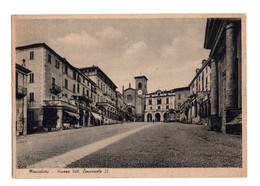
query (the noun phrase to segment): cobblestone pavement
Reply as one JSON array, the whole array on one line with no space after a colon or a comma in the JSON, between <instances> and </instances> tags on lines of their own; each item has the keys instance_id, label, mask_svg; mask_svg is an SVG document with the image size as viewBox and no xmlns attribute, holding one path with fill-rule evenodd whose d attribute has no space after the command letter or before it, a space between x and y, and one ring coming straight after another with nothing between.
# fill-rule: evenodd
<instances>
[{"instance_id":1,"label":"cobblestone pavement","mask_svg":"<svg viewBox=\"0 0 260 186\"><path fill-rule=\"evenodd\" d=\"M40 133L31 135L24 136L20 136L16 138L16 152L17 158L16 160L17 168L25 168L31 165L35 164L39 162L65 153L96 142L119 134L147 125L147 123L141 123L136 122L134 123L127 123L111 125L105 125L94 127L84 127L79 129L75 129L60 131L44 133Z\"/></svg>"},{"instance_id":2,"label":"cobblestone pavement","mask_svg":"<svg viewBox=\"0 0 260 186\"><path fill-rule=\"evenodd\" d=\"M89 155L118 141L128 136L144 129L154 125L149 125L145 124L147 125L141 126L139 127L129 131L119 134L113 136L85 146L67 152L60 155L55 156L39 162L29 166L26 168L64 168L68 165Z\"/></svg>"},{"instance_id":3,"label":"cobblestone pavement","mask_svg":"<svg viewBox=\"0 0 260 186\"><path fill-rule=\"evenodd\" d=\"M109 168L125 168L178 167L242 167L242 140L240 135L227 135L207 130L205 126L176 123L141 123L128 123L115 125L86 128L35 135L19 138L17 142L17 156L18 168Z\"/></svg>"},{"instance_id":4,"label":"cobblestone pavement","mask_svg":"<svg viewBox=\"0 0 260 186\"><path fill-rule=\"evenodd\" d=\"M162 167L166 168L189 167L242 167L242 138L238 135L225 135L225 134L213 131L208 131L206 126L198 125L176 123L171 123L155 124L150 127L126 137L107 147L101 149L67 166L67 168L158 168Z\"/></svg>"}]
</instances>

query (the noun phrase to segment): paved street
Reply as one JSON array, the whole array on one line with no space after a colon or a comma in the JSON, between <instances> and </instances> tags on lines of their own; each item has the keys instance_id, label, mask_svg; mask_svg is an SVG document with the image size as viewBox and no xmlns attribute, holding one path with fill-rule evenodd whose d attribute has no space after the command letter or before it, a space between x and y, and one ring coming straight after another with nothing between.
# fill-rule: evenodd
<instances>
[{"instance_id":1,"label":"paved street","mask_svg":"<svg viewBox=\"0 0 260 186\"><path fill-rule=\"evenodd\" d=\"M70 168L78 167L82 168L89 167L106 167L110 168L127 167L223 167L242 167L242 141L241 136L231 135L226 135L211 131L207 131L205 127L200 125L190 125L178 123L127 123L120 124L78 129L40 134L29 135L26 137L19 137L17 141L17 162L19 168L34 167L72 167Z\"/></svg>"},{"instance_id":2,"label":"paved street","mask_svg":"<svg viewBox=\"0 0 260 186\"><path fill-rule=\"evenodd\" d=\"M63 154L67 152L93 143L124 132L140 127L140 123L124 123L126 124L108 125L101 126L95 127L88 127L79 129L75 129L48 133L35 134L26 136L26 137L22 136L18 137L17 142L17 163L19 168L25 168L29 165L32 165L46 159Z\"/></svg>"}]
</instances>

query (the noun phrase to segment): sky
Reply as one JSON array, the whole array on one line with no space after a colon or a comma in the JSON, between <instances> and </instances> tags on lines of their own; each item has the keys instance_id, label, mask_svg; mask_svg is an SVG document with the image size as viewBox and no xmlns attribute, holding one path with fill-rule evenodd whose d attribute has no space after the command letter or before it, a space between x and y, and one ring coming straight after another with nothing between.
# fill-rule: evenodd
<instances>
[{"instance_id":1,"label":"sky","mask_svg":"<svg viewBox=\"0 0 260 186\"><path fill-rule=\"evenodd\" d=\"M157 90L167 90L180 87L188 86L195 74L195 69L201 67L201 61L208 58L209 50L203 49L206 23L206 18L155 18L143 19L137 18L117 19L119 18L107 19L18 19L15 23L15 46L22 46L35 43L45 43L61 56L66 58L73 66L80 68L94 65L100 67L105 73L116 85L121 93L123 84L126 90L131 82L131 87L135 87L135 76L145 75L148 79L148 92L153 92Z\"/></svg>"}]
</instances>

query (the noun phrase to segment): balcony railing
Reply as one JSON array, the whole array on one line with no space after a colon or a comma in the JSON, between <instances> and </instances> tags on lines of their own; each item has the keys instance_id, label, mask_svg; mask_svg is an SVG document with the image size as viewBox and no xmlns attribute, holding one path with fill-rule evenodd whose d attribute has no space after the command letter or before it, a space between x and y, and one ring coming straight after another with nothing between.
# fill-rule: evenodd
<instances>
[{"instance_id":1,"label":"balcony railing","mask_svg":"<svg viewBox=\"0 0 260 186\"><path fill-rule=\"evenodd\" d=\"M50 92L54 94L58 94L62 91L60 86L57 85L52 83L50 88Z\"/></svg>"},{"instance_id":2,"label":"balcony railing","mask_svg":"<svg viewBox=\"0 0 260 186\"><path fill-rule=\"evenodd\" d=\"M44 100L43 103L44 101L44 106L51 107L60 107L67 108L69 110L77 110L77 106L62 100Z\"/></svg>"},{"instance_id":3,"label":"balcony railing","mask_svg":"<svg viewBox=\"0 0 260 186\"><path fill-rule=\"evenodd\" d=\"M108 106L110 104L107 102L97 102L96 105L99 106Z\"/></svg>"},{"instance_id":4,"label":"balcony railing","mask_svg":"<svg viewBox=\"0 0 260 186\"><path fill-rule=\"evenodd\" d=\"M79 96L75 95L74 98L75 99L86 101L86 102L91 103L93 102L93 99L92 98L87 96L86 94L82 94L82 96Z\"/></svg>"},{"instance_id":5,"label":"balcony railing","mask_svg":"<svg viewBox=\"0 0 260 186\"><path fill-rule=\"evenodd\" d=\"M25 97L27 94L27 88L26 88L22 86L16 85L16 96L20 98Z\"/></svg>"},{"instance_id":6,"label":"balcony railing","mask_svg":"<svg viewBox=\"0 0 260 186\"><path fill-rule=\"evenodd\" d=\"M104 106L104 107L108 106L114 108L115 108L115 105L110 102L100 102L96 103L96 106Z\"/></svg>"}]
</instances>

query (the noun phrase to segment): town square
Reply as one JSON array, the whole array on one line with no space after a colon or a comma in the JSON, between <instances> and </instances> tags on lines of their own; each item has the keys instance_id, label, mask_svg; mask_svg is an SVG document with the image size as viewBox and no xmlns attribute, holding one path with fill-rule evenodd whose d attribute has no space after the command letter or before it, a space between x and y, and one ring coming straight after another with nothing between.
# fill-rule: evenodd
<instances>
[{"instance_id":1,"label":"town square","mask_svg":"<svg viewBox=\"0 0 260 186\"><path fill-rule=\"evenodd\" d=\"M243 58L241 29L245 18L241 15L227 18L210 17L192 18L143 18L133 19L129 18L111 19L73 19L69 18L25 19L13 16L16 41L14 51L15 60L13 64L15 71L15 120L13 124L16 154L15 165L19 169L57 168L243 168L242 148L243 120L243 99L242 62Z\"/></svg>"}]
</instances>

